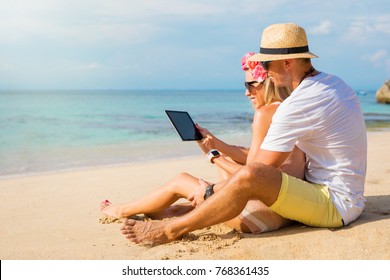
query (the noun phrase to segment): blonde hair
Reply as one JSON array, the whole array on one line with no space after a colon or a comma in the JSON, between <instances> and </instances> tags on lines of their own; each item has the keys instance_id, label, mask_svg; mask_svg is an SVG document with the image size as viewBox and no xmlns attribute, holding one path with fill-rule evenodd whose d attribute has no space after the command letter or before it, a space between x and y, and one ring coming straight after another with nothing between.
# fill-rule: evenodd
<instances>
[{"instance_id":1,"label":"blonde hair","mask_svg":"<svg viewBox=\"0 0 390 280\"><path fill-rule=\"evenodd\" d=\"M277 88L276 88L274 84L270 78L267 78L267 79L263 81L264 95L263 93L265 105L268 105L276 101L280 101L281 102L287 98L291 94L291 90L285 87Z\"/></svg>"}]
</instances>

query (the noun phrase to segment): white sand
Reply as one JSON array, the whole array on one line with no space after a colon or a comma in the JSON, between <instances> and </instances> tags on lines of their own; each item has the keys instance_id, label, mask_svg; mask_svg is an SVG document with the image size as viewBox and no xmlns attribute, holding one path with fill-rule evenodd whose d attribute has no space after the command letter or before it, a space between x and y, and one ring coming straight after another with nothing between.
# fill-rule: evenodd
<instances>
[{"instance_id":1,"label":"white sand","mask_svg":"<svg viewBox=\"0 0 390 280\"><path fill-rule=\"evenodd\" d=\"M296 225L274 232L257 235L235 233L222 226L216 226L194 232L181 241L151 248L133 244L124 239L120 233L118 223L102 224L98 222L102 216L99 210L99 202L107 198L113 202L124 202L138 198L153 188L161 185L178 173L184 171L211 181L217 180L215 169L200 156L186 159L167 160L136 165L90 169L86 170L6 179L0 180L1 204L0 259L98 259L176 259L316 259L390 259L390 132L369 133L369 161L366 185L367 207L359 220L344 228L335 230L312 228Z\"/></svg>"}]
</instances>

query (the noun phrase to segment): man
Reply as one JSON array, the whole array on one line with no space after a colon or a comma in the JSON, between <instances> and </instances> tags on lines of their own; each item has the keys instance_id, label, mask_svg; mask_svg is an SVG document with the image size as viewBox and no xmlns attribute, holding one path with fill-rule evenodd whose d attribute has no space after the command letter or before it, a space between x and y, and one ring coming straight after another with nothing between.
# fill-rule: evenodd
<instances>
[{"instance_id":1,"label":"man","mask_svg":"<svg viewBox=\"0 0 390 280\"><path fill-rule=\"evenodd\" d=\"M367 144L364 120L356 94L340 78L314 70L310 59L317 57L309 51L305 30L293 23L270 25L263 32L259 54L254 55L251 60L262 62L276 86L290 87L294 92L278 108L273 118L272 124L262 145L256 163L246 165L223 184L214 186L218 191L188 214L168 221L156 222L144 222L127 220L122 227L122 232L127 238L136 243L150 242L159 244L173 241L191 231L226 221L238 215L249 199L259 199L282 217L300 222L309 226L324 227L340 227L348 224L358 218L365 206L365 200L363 196L366 167ZM305 181L289 176L278 169L289 155L296 144L306 155Z\"/></svg>"}]
</instances>

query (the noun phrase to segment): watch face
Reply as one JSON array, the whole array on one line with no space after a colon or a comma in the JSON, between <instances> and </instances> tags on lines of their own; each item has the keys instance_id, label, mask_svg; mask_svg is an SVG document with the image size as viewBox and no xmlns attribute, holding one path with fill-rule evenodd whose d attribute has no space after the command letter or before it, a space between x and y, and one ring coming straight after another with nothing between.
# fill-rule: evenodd
<instances>
[{"instance_id":1,"label":"watch face","mask_svg":"<svg viewBox=\"0 0 390 280\"><path fill-rule=\"evenodd\" d=\"M204 199L206 199L212 195L214 194L214 190L213 189L214 185L211 185L207 187L205 192Z\"/></svg>"},{"instance_id":2,"label":"watch face","mask_svg":"<svg viewBox=\"0 0 390 280\"><path fill-rule=\"evenodd\" d=\"M213 155L214 156L220 155L218 151L213 151L211 152Z\"/></svg>"}]
</instances>

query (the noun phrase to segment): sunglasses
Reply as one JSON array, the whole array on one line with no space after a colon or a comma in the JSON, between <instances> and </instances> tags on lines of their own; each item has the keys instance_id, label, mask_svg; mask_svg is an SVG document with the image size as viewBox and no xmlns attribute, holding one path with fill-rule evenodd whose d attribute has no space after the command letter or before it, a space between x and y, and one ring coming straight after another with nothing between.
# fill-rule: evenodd
<instances>
[{"instance_id":1,"label":"sunglasses","mask_svg":"<svg viewBox=\"0 0 390 280\"><path fill-rule=\"evenodd\" d=\"M248 82L244 82L244 83L246 90L250 91L252 89L256 87L252 86L257 83L257 84L260 82L256 81L252 81Z\"/></svg>"},{"instance_id":2,"label":"sunglasses","mask_svg":"<svg viewBox=\"0 0 390 280\"><path fill-rule=\"evenodd\" d=\"M263 61L262 63L261 61L262 67L263 65L264 70L268 71L269 65L271 62L272 61Z\"/></svg>"}]
</instances>

